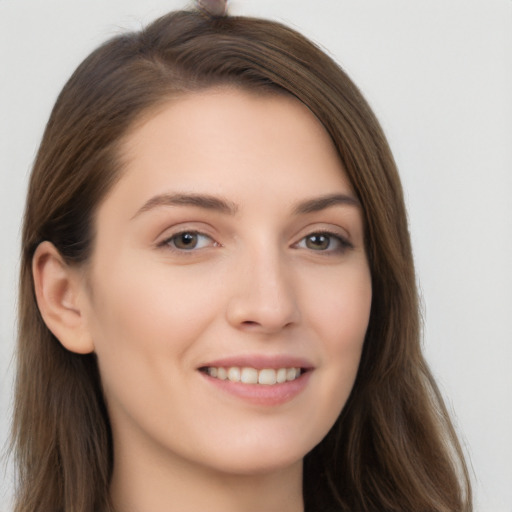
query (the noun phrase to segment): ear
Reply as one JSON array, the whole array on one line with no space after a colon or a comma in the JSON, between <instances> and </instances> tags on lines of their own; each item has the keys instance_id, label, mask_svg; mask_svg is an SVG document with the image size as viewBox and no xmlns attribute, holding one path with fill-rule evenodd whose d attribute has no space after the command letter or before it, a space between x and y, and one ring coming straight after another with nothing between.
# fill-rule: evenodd
<instances>
[{"instance_id":1,"label":"ear","mask_svg":"<svg viewBox=\"0 0 512 512\"><path fill-rule=\"evenodd\" d=\"M37 247L32 262L32 269L37 303L45 324L66 349L76 353L85 354L94 351L94 345L87 327L86 319L82 308L85 295L85 288L82 275L78 270L70 267L63 259L59 252L52 243L45 241Z\"/></svg>"}]
</instances>

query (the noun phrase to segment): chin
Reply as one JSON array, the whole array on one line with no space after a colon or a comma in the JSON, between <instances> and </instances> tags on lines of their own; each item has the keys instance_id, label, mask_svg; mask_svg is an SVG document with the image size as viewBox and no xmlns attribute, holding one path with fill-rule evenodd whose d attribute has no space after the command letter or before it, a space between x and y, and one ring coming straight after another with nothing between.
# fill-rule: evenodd
<instances>
[{"instance_id":1,"label":"chin","mask_svg":"<svg viewBox=\"0 0 512 512\"><path fill-rule=\"evenodd\" d=\"M310 451L321 441L323 434L315 436L313 440L304 438L293 440L290 435L285 438L281 435L270 435L264 436L259 436L254 439L240 438L237 443L229 443L229 445L216 445L223 446L221 450L211 449L206 464L218 472L234 475L262 475L294 469L301 469L304 456Z\"/></svg>"}]
</instances>

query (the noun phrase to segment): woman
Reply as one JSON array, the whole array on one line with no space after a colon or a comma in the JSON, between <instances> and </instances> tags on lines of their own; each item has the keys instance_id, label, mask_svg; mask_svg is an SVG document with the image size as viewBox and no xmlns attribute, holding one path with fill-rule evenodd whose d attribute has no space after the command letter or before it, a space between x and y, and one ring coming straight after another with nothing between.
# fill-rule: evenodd
<instances>
[{"instance_id":1,"label":"woman","mask_svg":"<svg viewBox=\"0 0 512 512\"><path fill-rule=\"evenodd\" d=\"M470 510L470 489L465 465L450 420L420 351L418 309L413 265L401 188L391 153L376 119L355 86L333 61L296 32L269 21L225 17L222 4L195 12L173 12L138 33L120 36L102 46L81 64L60 95L45 132L31 179L24 227L15 433L20 479L17 510L351 510Z\"/></svg>"}]
</instances>

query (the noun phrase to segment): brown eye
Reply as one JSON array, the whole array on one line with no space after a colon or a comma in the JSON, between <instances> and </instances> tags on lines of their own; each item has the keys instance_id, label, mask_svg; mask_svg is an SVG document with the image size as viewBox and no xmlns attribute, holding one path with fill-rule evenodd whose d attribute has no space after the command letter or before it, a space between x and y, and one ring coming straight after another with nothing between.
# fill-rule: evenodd
<instances>
[{"instance_id":1,"label":"brown eye","mask_svg":"<svg viewBox=\"0 0 512 512\"><path fill-rule=\"evenodd\" d=\"M318 232L316 233L312 233L302 238L296 246L298 248L306 249L317 252L323 252L327 254L331 254L342 253L347 250L353 248L353 245L347 240L338 234L326 232Z\"/></svg>"},{"instance_id":2,"label":"brown eye","mask_svg":"<svg viewBox=\"0 0 512 512\"><path fill-rule=\"evenodd\" d=\"M329 249L331 244L331 236L324 234L313 234L305 237L305 244L308 249L323 251Z\"/></svg>"},{"instance_id":3,"label":"brown eye","mask_svg":"<svg viewBox=\"0 0 512 512\"><path fill-rule=\"evenodd\" d=\"M191 233L185 232L187 233L181 233L175 236L173 240L175 247L179 249L194 249L197 245L197 238L198 238L196 233Z\"/></svg>"},{"instance_id":4,"label":"brown eye","mask_svg":"<svg viewBox=\"0 0 512 512\"><path fill-rule=\"evenodd\" d=\"M169 238L164 243L174 249L184 251L188 251L196 249L199 249L214 245L213 240L208 236L197 232L189 231L185 231L176 234Z\"/></svg>"}]
</instances>

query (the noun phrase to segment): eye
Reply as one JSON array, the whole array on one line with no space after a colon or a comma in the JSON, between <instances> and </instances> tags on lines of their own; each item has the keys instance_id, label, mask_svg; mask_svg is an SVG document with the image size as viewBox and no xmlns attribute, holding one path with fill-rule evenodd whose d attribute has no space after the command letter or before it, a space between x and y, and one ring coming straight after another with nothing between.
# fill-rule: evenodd
<instances>
[{"instance_id":1,"label":"eye","mask_svg":"<svg viewBox=\"0 0 512 512\"><path fill-rule=\"evenodd\" d=\"M163 241L161 245L169 246L173 249L184 251L190 251L196 249L200 249L215 245L215 243L210 236L193 231L182 231Z\"/></svg>"},{"instance_id":2,"label":"eye","mask_svg":"<svg viewBox=\"0 0 512 512\"><path fill-rule=\"evenodd\" d=\"M337 234L324 232L310 233L298 242L297 247L320 252L340 252L348 248L353 247L352 244Z\"/></svg>"}]
</instances>

